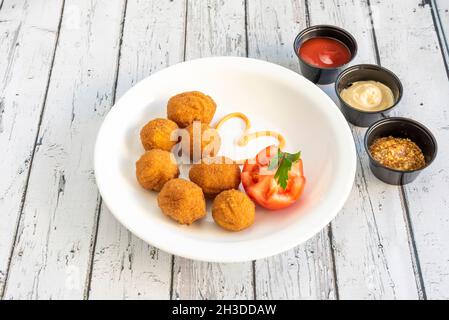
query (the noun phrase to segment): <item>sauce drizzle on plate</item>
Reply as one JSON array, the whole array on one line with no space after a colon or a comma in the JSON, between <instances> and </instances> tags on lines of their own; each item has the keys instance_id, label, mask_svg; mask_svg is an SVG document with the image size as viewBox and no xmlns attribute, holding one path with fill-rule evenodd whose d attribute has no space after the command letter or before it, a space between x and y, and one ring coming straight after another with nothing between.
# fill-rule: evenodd
<instances>
[{"instance_id":1,"label":"sauce drizzle on plate","mask_svg":"<svg viewBox=\"0 0 449 320\"><path fill-rule=\"evenodd\" d=\"M251 133L248 132L251 127L251 122L245 114L238 112L234 112L236 113L231 113L225 116L216 123L215 128L217 130L227 121L233 118L239 118L243 120L245 124L245 129L243 135L239 138L238 143L239 146L246 146L250 141L260 137L264 137L265 136L270 137L274 137L278 140L280 149L283 149L285 145L285 140L283 136L279 133L274 131L269 130L259 131Z\"/></svg>"}]
</instances>

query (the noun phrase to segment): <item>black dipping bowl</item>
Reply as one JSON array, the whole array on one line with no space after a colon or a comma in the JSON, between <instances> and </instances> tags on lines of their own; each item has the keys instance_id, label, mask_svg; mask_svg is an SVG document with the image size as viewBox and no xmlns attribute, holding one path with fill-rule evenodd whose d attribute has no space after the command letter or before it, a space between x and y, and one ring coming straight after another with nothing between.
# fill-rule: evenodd
<instances>
[{"instance_id":1,"label":"black dipping bowl","mask_svg":"<svg viewBox=\"0 0 449 320\"><path fill-rule=\"evenodd\" d=\"M431 132L423 125L414 120L398 117L393 117L378 121L371 126L366 132L364 141L365 149L369 156L370 169L377 178L389 184L396 185L403 185L411 182L416 179L420 172L431 164L435 158L437 153L437 143L435 138ZM402 171L389 168L382 165L373 158L369 152L369 148L376 138L391 136L398 138L408 138L419 146L424 154L426 165L421 169L406 171Z\"/></svg>"},{"instance_id":2,"label":"black dipping bowl","mask_svg":"<svg viewBox=\"0 0 449 320\"><path fill-rule=\"evenodd\" d=\"M368 127L376 121L382 119L398 104L402 97L403 89L402 85L398 77L394 73L387 69L376 65L368 64L361 64L352 66L342 71L335 82L335 88L336 94L340 102L341 110L349 122L357 126L364 127ZM386 85L392 90L394 98L394 104L389 108L379 111L364 111L354 108L345 102L340 96L341 91L357 81L366 81L371 80L380 82Z\"/></svg>"},{"instance_id":3,"label":"black dipping bowl","mask_svg":"<svg viewBox=\"0 0 449 320\"><path fill-rule=\"evenodd\" d=\"M316 84L329 84L335 82L335 80L340 71L356 56L357 50L357 45L356 41L352 35L344 29L330 25L314 25L303 30L296 36L293 47L299 60L301 72L306 78ZM345 64L335 68L327 68L315 66L303 61L299 54L299 49L304 42L312 38L318 37L326 37L338 40L347 46L351 54L351 59Z\"/></svg>"}]
</instances>

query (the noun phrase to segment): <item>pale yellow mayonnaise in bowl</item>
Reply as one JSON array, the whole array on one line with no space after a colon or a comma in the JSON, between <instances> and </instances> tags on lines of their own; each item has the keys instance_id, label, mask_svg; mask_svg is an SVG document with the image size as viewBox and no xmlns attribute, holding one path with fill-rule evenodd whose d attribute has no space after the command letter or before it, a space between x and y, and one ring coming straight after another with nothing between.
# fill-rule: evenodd
<instances>
[{"instance_id":1,"label":"pale yellow mayonnaise in bowl","mask_svg":"<svg viewBox=\"0 0 449 320\"><path fill-rule=\"evenodd\" d=\"M350 106L358 110L370 112L381 111L391 107L395 104L394 94L390 88L381 82L369 80L367 81L356 81L350 86L344 89L340 92L340 96L343 101Z\"/></svg>"}]
</instances>

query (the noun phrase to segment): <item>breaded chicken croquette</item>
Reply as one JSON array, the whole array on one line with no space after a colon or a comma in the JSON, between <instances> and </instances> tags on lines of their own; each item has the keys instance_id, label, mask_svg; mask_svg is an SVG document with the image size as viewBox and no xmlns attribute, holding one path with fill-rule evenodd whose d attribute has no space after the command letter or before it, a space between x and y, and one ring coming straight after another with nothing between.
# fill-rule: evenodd
<instances>
[{"instance_id":1,"label":"breaded chicken croquette","mask_svg":"<svg viewBox=\"0 0 449 320\"><path fill-rule=\"evenodd\" d=\"M165 184L158 196L158 204L164 214L175 220L181 224L190 224L206 215L206 204L202 189L192 182L182 179L173 179Z\"/></svg>"},{"instance_id":2,"label":"breaded chicken croquette","mask_svg":"<svg viewBox=\"0 0 449 320\"><path fill-rule=\"evenodd\" d=\"M167 117L171 120L177 123L180 128L184 128L190 125L195 120L208 124L211 122L216 110L216 104L210 96L198 91L193 91L189 92L184 92L176 95L170 98L167 105Z\"/></svg>"},{"instance_id":3,"label":"breaded chicken croquette","mask_svg":"<svg viewBox=\"0 0 449 320\"><path fill-rule=\"evenodd\" d=\"M235 164L231 159L224 157L218 157L214 158L204 159L202 163L192 165L189 174L190 180L195 183L200 187L201 187L206 197L213 198L221 192L225 190L234 189L238 189L241 179L240 180L241 171L239 165Z\"/></svg>"},{"instance_id":4,"label":"breaded chicken croquette","mask_svg":"<svg viewBox=\"0 0 449 320\"><path fill-rule=\"evenodd\" d=\"M212 215L215 222L224 229L232 231L240 231L252 225L255 219L255 205L245 193L232 189L221 192L214 200L212 208Z\"/></svg>"},{"instance_id":5,"label":"breaded chicken croquette","mask_svg":"<svg viewBox=\"0 0 449 320\"><path fill-rule=\"evenodd\" d=\"M176 123L172 121L167 119L158 118L148 122L140 131L140 136L142 144L145 150L158 149L167 151L171 151L173 147L178 141L172 140L171 135L178 127Z\"/></svg>"},{"instance_id":6,"label":"breaded chicken croquette","mask_svg":"<svg viewBox=\"0 0 449 320\"><path fill-rule=\"evenodd\" d=\"M194 163L204 158L210 157L214 157L217 153L221 145L221 139L219 134L217 130L204 123L200 123L199 121L194 121L191 125L186 128L187 132L189 135L189 154ZM182 148L187 148L184 144Z\"/></svg>"},{"instance_id":7,"label":"breaded chicken croquette","mask_svg":"<svg viewBox=\"0 0 449 320\"><path fill-rule=\"evenodd\" d=\"M158 149L152 149L144 153L136 163L136 176L139 183L143 188L150 190L160 191L166 182L179 176L179 170L174 158L170 152Z\"/></svg>"}]
</instances>

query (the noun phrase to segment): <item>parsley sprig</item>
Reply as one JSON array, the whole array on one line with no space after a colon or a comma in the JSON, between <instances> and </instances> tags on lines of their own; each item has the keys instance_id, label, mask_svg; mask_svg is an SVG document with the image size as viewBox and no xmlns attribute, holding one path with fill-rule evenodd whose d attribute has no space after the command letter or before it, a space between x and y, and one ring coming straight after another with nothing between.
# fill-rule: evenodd
<instances>
[{"instance_id":1,"label":"parsley sprig","mask_svg":"<svg viewBox=\"0 0 449 320\"><path fill-rule=\"evenodd\" d=\"M301 151L293 154L285 152L278 150L277 154L271 159L268 168L270 170L274 170L276 167L277 169L274 177L278 184L285 190L287 186L288 182L288 174L293 164L300 159Z\"/></svg>"}]
</instances>

